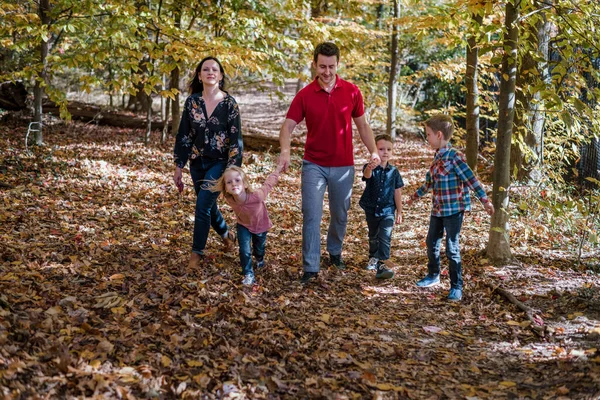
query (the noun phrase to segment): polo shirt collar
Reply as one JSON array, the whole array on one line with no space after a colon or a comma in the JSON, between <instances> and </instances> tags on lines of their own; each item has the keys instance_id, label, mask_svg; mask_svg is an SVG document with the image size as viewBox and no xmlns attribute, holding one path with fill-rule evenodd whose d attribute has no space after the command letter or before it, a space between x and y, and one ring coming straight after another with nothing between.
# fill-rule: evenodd
<instances>
[{"instance_id":1,"label":"polo shirt collar","mask_svg":"<svg viewBox=\"0 0 600 400\"><path fill-rule=\"evenodd\" d=\"M315 85L314 91L317 92L322 90L325 91L321 86L318 80L318 76L314 78L313 82ZM339 87L341 79L340 79L338 74L336 74L336 79L334 87L332 89L332 93L333 91L333 90Z\"/></svg>"}]
</instances>

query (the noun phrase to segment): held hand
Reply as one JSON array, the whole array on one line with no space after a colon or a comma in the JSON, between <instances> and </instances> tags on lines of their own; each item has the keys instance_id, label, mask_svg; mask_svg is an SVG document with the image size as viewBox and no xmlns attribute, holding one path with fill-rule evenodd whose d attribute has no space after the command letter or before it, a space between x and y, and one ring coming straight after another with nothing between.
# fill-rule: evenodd
<instances>
[{"instance_id":1,"label":"held hand","mask_svg":"<svg viewBox=\"0 0 600 400\"><path fill-rule=\"evenodd\" d=\"M282 152L279 157L278 160L278 169L281 168L280 171L286 172L288 168L290 165L290 156L289 152Z\"/></svg>"},{"instance_id":2,"label":"held hand","mask_svg":"<svg viewBox=\"0 0 600 400\"><path fill-rule=\"evenodd\" d=\"M493 204L489 201L484 205L484 208L489 215L492 216L493 216L494 212L495 212Z\"/></svg>"},{"instance_id":3,"label":"held hand","mask_svg":"<svg viewBox=\"0 0 600 400\"><path fill-rule=\"evenodd\" d=\"M373 166L371 167L374 168L381 164L381 160L379 155L377 152L373 152L371 155L369 164Z\"/></svg>"},{"instance_id":4,"label":"held hand","mask_svg":"<svg viewBox=\"0 0 600 400\"><path fill-rule=\"evenodd\" d=\"M177 167L176 168L173 179L176 186L180 194L181 192L182 194L184 187L184 185L182 179L182 172L181 168Z\"/></svg>"},{"instance_id":5,"label":"held hand","mask_svg":"<svg viewBox=\"0 0 600 400\"><path fill-rule=\"evenodd\" d=\"M402 223L403 218L402 216L402 212L400 211L396 211L396 216L395 223L398 224Z\"/></svg>"}]
</instances>

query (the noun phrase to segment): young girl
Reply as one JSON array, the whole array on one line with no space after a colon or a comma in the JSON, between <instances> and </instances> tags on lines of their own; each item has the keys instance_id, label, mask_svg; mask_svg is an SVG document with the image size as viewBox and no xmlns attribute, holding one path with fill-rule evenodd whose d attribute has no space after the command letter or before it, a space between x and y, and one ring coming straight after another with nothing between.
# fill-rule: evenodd
<instances>
[{"instance_id":1,"label":"young girl","mask_svg":"<svg viewBox=\"0 0 600 400\"><path fill-rule=\"evenodd\" d=\"M252 264L252 254L255 259L255 269L264 268L264 257L267 232L272 226L265 204L265 200L268 194L277 182L284 164L279 164L273 173L269 175L260 189L254 191L249 183L247 176L242 168L235 166L228 167L217 181L211 182L207 185L208 190L222 193L226 201L233 210L237 218L237 238L239 242L239 254L243 277L242 285L252 286L255 280L254 271Z\"/></svg>"}]
</instances>

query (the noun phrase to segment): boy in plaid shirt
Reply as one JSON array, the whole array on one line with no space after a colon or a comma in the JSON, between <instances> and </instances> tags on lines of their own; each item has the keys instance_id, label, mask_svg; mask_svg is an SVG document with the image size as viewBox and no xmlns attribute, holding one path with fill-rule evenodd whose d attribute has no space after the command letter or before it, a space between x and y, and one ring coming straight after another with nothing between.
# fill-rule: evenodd
<instances>
[{"instance_id":1,"label":"boy in plaid shirt","mask_svg":"<svg viewBox=\"0 0 600 400\"><path fill-rule=\"evenodd\" d=\"M445 229L446 233L446 254L448 259L451 287L448 297L449 301L460 301L462 297L463 283L459 239L464 212L471 209L469 190L470 188L483 204L485 209L489 215L493 215L494 209L480 183L467 164L463 155L451 147L449 143L454 130L453 122L450 116L444 115L434 115L424 123L429 144L436 151L432 165L426 175L425 183L409 198L408 204L425 195L429 190L433 191L429 231L426 239L428 260L428 274L415 284L419 287L430 287L440 283L440 254L441 242Z\"/></svg>"}]
</instances>

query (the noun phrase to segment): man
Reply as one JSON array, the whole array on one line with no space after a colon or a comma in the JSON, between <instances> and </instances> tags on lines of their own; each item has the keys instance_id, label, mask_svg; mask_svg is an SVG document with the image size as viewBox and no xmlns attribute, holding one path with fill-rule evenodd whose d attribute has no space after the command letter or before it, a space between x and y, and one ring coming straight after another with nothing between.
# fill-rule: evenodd
<instances>
[{"instance_id":1,"label":"man","mask_svg":"<svg viewBox=\"0 0 600 400\"><path fill-rule=\"evenodd\" d=\"M340 55L338 47L329 41L318 45L313 52L313 65L317 74L316 78L296 95L292 102L280 131L280 140L281 150L280 159L285 171L290 163L290 146L291 134L296 126L305 118L308 131L304 152L301 181L303 224L302 234L303 274L300 280L304 285L316 278L320 269L320 227L322 216L325 190L328 189L329 199L330 221L327 238L327 250L329 254L329 263L339 269L346 269L342 257L342 246L347 224L347 213L349 209L354 178L354 162L353 153L352 120L356 125L361 139L371 155L370 162L374 166L379 165L380 161L372 131L365 117L362 94L356 85L338 78L337 71Z\"/></svg>"}]
</instances>

